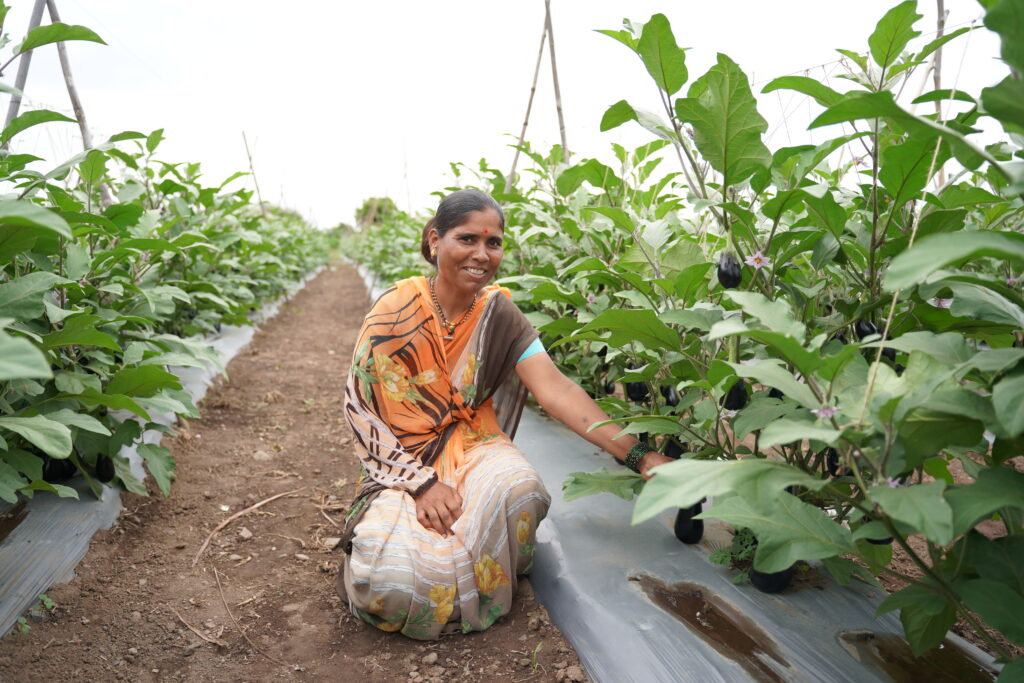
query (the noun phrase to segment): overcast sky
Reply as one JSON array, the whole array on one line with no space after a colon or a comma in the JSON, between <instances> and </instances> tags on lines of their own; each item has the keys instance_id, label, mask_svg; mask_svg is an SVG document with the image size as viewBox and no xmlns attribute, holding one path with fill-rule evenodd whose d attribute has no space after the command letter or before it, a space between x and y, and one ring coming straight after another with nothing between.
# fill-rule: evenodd
<instances>
[{"instance_id":1,"label":"overcast sky","mask_svg":"<svg viewBox=\"0 0 1024 683\"><path fill-rule=\"evenodd\" d=\"M512 163L512 143L522 124L543 23L543 0L394 0L285 3L260 0L56 0L64 22L88 25L109 44L69 43L73 71L95 139L100 142L118 131L167 129L159 157L168 161L200 161L209 185L248 167L241 132L247 133L263 198L298 210L322 227L350 221L365 197L389 195L404 209L425 210L437 205L430 193L451 183L449 161L475 162L483 156L504 170ZM659 107L656 92L640 61L625 47L593 30L620 27L623 17L645 22L655 12L667 14L680 45L686 48L691 81L713 64L717 52L727 53L759 86L775 77L795 73L831 78L833 87L845 91L835 47L863 52L876 22L897 0L760 0L720 0L714 3L677 0L552 0L556 52L569 145L576 157L609 158L612 141L636 146L650 139L635 123L601 134L598 123L607 106L621 99L651 110ZM950 43L944 57L943 82L975 93L1005 76L995 35L982 28ZM821 109L801 95L783 92L758 95L760 111L772 125L767 142L772 149L809 140L805 123ZM35 56L25 91L28 108L49 108L71 114L54 47L46 46ZM80 150L76 125L50 122L19 135L13 150L34 153L56 164ZM528 136L542 150L559 140L549 66L545 56ZM981 18L982 9L976 0L946 0L948 30ZM16 0L4 27L17 45L25 33L32 1ZM922 33L935 31L935 0L919 0ZM16 69L11 65L2 80L13 84Z\"/></svg>"}]
</instances>

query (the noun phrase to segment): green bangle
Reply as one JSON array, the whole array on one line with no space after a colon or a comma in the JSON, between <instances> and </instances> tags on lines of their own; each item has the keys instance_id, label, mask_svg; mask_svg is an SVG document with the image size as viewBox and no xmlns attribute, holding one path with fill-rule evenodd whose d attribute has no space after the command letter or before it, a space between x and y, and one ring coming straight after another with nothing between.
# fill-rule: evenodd
<instances>
[{"instance_id":1,"label":"green bangle","mask_svg":"<svg viewBox=\"0 0 1024 683\"><path fill-rule=\"evenodd\" d=\"M649 450L646 444L639 440L628 452L625 458L625 466L635 472L640 474L640 461Z\"/></svg>"}]
</instances>

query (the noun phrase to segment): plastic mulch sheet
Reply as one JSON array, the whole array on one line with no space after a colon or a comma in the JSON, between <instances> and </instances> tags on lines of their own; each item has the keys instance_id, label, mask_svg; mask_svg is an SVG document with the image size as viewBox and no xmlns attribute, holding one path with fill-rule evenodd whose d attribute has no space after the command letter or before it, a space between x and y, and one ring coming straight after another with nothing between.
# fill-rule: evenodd
<instances>
[{"instance_id":1,"label":"plastic mulch sheet","mask_svg":"<svg viewBox=\"0 0 1024 683\"><path fill-rule=\"evenodd\" d=\"M0 502L0 513L16 513L6 521L9 526L20 520L6 538L0 540L0 634L6 633L23 613L52 585L73 579L75 568L87 551L91 538L97 531L109 528L117 519L122 508L119 488L104 487L102 499L97 501L80 476L67 483L79 492L78 501L41 493L16 505ZM220 363L225 366L254 336L256 327L224 326L218 335L208 340L209 345L219 352ZM197 404L218 374L217 368L207 366L202 368L168 368L182 380L183 387ZM275 315L281 303L289 299L320 271L322 267L313 270L280 300L266 304L252 317L261 323ZM129 459L133 473L141 480L145 474L135 446L122 449L121 454ZM158 444L162 433L150 429L143 434L144 443ZM176 419L173 414L150 415L155 422L171 426ZM130 414L123 412L120 417L126 420Z\"/></svg>"},{"instance_id":2,"label":"plastic mulch sheet","mask_svg":"<svg viewBox=\"0 0 1024 683\"><path fill-rule=\"evenodd\" d=\"M536 557L531 577L535 593L565 637L572 643L588 673L595 681L628 682L818 681L864 683L898 680L899 657L887 649L903 631L895 612L875 620L874 612L885 594L857 580L842 588L820 567L780 594L764 594L749 585L733 585L732 571L708 561L710 551L729 543L729 532L721 522L707 519L704 541L691 547L678 542L673 533L674 509L637 527L629 525L634 503L609 494L600 494L565 503L560 488L568 473L616 467L612 458L557 423L526 410L515 440L540 473L554 500L547 519L538 527ZM956 655L957 645L970 655L965 674L948 680L986 680L980 666L993 670L992 658L952 634L933 665L948 676L957 665L941 658ZM925 673L923 662L913 662L909 680L937 680Z\"/></svg>"}]
</instances>

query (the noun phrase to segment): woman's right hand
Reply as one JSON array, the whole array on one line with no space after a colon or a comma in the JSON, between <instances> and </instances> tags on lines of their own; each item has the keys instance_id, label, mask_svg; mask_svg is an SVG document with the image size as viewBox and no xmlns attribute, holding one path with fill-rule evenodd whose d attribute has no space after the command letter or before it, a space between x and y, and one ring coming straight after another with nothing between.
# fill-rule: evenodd
<instances>
[{"instance_id":1,"label":"woman's right hand","mask_svg":"<svg viewBox=\"0 0 1024 683\"><path fill-rule=\"evenodd\" d=\"M446 537L452 533L452 528L457 519L462 515L462 497L454 488L438 481L419 496L414 499L417 511L417 519L424 528L434 530Z\"/></svg>"}]
</instances>

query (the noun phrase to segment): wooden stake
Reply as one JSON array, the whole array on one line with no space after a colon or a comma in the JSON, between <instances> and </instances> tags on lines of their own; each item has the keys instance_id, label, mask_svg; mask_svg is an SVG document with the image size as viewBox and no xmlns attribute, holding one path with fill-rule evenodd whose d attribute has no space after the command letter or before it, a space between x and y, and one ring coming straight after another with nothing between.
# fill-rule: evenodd
<instances>
[{"instance_id":1,"label":"wooden stake","mask_svg":"<svg viewBox=\"0 0 1024 683\"><path fill-rule=\"evenodd\" d=\"M567 164L570 158L570 153L567 141L561 101L560 88L557 70L555 49L551 16L550 9L550 0L545 0L546 22L546 27L552 71L557 114L559 122L560 133L564 159Z\"/></svg>"},{"instance_id":2,"label":"wooden stake","mask_svg":"<svg viewBox=\"0 0 1024 683\"><path fill-rule=\"evenodd\" d=\"M266 211L254 169L252 157L245 132L243 130L242 134L251 174L252 175L262 214L266 218Z\"/></svg>"},{"instance_id":3,"label":"wooden stake","mask_svg":"<svg viewBox=\"0 0 1024 683\"><path fill-rule=\"evenodd\" d=\"M942 45L935 52L933 59L932 66L935 91L941 89ZM937 0L937 34L936 39L941 38L944 34L944 28L946 16L944 5L944 0ZM944 173L944 169L940 167L938 175L938 187L942 187L945 183ZM937 99L935 103L937 117L941 122L941 100Z\"/></svg>"},{"instance_id":4,"label":"wooden stake","mask_svg":"<svg viewBox=\"0 0 1024 683\"><path fill-rule=\"evenodd\" d=\"M21 54L14 87L19 91L24 91L32 55L32 50ZM29 22L28 33L40 25L44 8L47 0L36 0ZM17 94L12 94L4 125L5 129L18 114L22 97ZM9 140L2 148L7 149L9 145Z\"/></svg>"},{"instance_id":5,"label":"wooden stake","mask_svg":"<svg viewBox=\"0 0 1024 683\"><path fill-rule=\"evenodd\" d=\"M545 43L547 36L548 19L546 15L543 29L536 63L525 116L515 152L511 169L506 179L504 190L506 194L510 191L513 182L518 161L520 154L520 149L524 143L528 124L530 117L544 51Z\"/></svg>"},{"instance_id":6,"label":"wooden stake","mask_svg":"<svg viewBox=\"0 0 1024 683\"><path fill-rule=\"evenodd\" d=\"M85 113L78 94L77 89L74 83L65 42L61 41L56 43L60 63L68 94L82 135L83 147L86 151L92 148L93 144ZM106 183L99 184L101 208L105 208L114 203ZM54 0L45 0L52 23L60 22L61 20Z\"/></svg>"}]
</instances>

